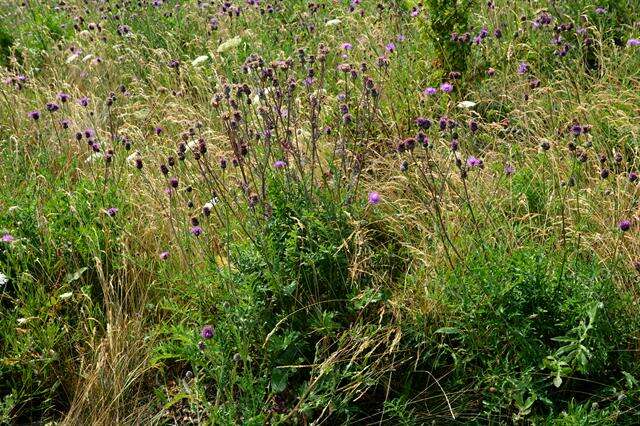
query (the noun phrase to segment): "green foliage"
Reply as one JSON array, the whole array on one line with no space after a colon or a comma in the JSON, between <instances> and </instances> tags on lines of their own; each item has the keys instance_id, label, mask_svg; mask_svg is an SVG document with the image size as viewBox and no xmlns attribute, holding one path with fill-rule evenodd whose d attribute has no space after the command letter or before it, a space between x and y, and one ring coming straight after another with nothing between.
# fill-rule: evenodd
<instances>
[{"instance_id":1,"label":"green foliage","mask_svg":"<svg viewBox=\"0 0 640 426\"><path fill-rule=\"evenodd\" d=\"M469 30L469 16L474 4L473 0L428 0L425 2L430 14L428 35L434 46L434 50L438 55L440 66L446 73L453 71L462 72L467 69L467 59L471 50L469 43L460 43L453 40L451 35L455 33L461 35Z\"/></svg>"}]
</instances>

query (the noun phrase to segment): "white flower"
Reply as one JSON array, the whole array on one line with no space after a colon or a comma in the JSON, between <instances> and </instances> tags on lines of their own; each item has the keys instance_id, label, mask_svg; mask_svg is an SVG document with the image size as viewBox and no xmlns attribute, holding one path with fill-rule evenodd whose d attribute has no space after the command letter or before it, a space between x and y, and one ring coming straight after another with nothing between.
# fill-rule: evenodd
<instances>
[{"instance_id":1,"label":"white flower","mask_svg":"<svg viewBox=\"0 0 640 426\"><path fill-rule=\"evenodd\" d=\"M463 108L473 108L476 104L475 102L469 101L462 101L458 103L458 107Z\"/></svg>"},{"instance_id":2,"label":"white flower","mask_svg":"<svg viewBox=\"0 0 640 426\"><path fill-rule=\"evenodd\" d=\"M103 158L104 156L102 152L94 152L84 161L87 163L93 163Z\"/></svg>"},{"instance_id":3,"label":"white flower","mask_svg":"<svg viewBox=\"0 0 640 426\"><path fill-rule=\"evenodd\" d=\"M232 38L227 40L221 44L219 46L217 50L218 53L226 52L227 51L235 48L240 45L242 39L240 36L236 36Z\"/></svg>"},{"instance_id":4,"label":"white flower","mask_svg":"<svg viewBox=\"0 0 640 426\"><path fill-rule=\"evenodd\" d=\"M209 59L208 55L201 55L203 56L199 56L192 61L192 65L195 66L196 66L208 60Z\"/></svg>"},{"instance_id":5,"label":"white flower","mask_svg":"<svg viewBox=\"0 0 640 426\"><path fill-rule=\"evenodd\" d=\"M0 272L0 286L3 286L7 284L8 280L8 278L4 273Z\"/></svg>"},{"instance_id":6,"label":"white flower","mask_svg":"<svg viewBox=\"0 0 640 426\"><path fill-rule=\"evenodd\" d=\"M342 23L340 19L333 19L326 22L325 26L329 27L332 26L336 26Z\"/></svg>"},{"instance_id":7,"label":"white flower","mask_svg":"<svg viewBox=\"0 0 640 426\"><path fill-rule=\"evenodd\" d=\"M135 160L141 158L139 151L135 151L135 152L128 156L126 160L130 165L135 165Z\"/></svg>"}]
</instances>

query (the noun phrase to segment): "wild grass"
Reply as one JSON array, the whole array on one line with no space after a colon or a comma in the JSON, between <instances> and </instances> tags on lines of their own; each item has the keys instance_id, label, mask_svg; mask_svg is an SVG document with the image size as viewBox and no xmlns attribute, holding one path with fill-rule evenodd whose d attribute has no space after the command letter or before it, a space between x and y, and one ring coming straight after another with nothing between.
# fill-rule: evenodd
<instances>
[{"instance_id":1,"label":"wild grass","mask_svg":"<svg viewBox=\"0 0 640 426\"><path fill-rule=\"evenodd\" d=\"M636 2L573 0L561 2L489 1L296 2L292 0L231 2L71 2L0 2L0 177L0 423L127 424L635 424L640 414L638 288L640 281L639 138L640 29Z\"/></svg>"}]
</instances>

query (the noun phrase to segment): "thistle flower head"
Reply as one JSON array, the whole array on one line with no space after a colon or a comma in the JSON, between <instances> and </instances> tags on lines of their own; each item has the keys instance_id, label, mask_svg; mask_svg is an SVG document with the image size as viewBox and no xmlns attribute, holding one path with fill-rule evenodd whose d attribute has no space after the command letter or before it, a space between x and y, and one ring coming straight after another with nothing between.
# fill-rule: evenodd
<instances>
[{"instance_id":1,"label":"thistle flower head","mask_svg":"<svg viewBox=\"0 0 640 426\"><path fill-rule=\"evenodd\" d=\"M378 205L381 200L380 194L377 192L373 191L368 193L368 203L372 205Z\"/></svg>"},{"instance_id":2,"label":"thistle flower head","mask_svg":"<svg viewBox=\"0 0 640 426\"><path fill-rule=\"evenodd\" d=\"M205 325L202 329L200 334L203 339L209 339L213 338L214 334L214 331L213 326L209 325Z\"/></svg>"}]
</instances>

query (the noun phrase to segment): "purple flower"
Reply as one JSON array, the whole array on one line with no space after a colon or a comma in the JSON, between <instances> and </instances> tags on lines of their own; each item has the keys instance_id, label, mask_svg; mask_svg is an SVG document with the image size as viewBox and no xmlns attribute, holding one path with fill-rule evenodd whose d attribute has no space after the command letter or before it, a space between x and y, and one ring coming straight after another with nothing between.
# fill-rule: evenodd
<instances>
[{"instance_id":1,"label":"purple flower","mask_svg":"<svg viewBox=\"0 0 640 426\"><path fill-rule=\"evenodd\" d=\"M14 242L15 240L15 239L12 235L8 233L4 233L1 239L0 240L1 241L8 244Z\"/></svg>"},{"instance_id":2,"label":"purple flower","mask_svg":"<svg viewBox=\"0 0 640 426\"><path fill-rule=\"evenodd\" d=\"M175 189L178 188L179 183L178 178L174 177L173 177L169 179L169 183L171 187Z\"/></svg>"},{"instance_id":3,"label":"purple flower","mask_svg":"<svg viewBox=\"0 0 640 426\"><path fill-rule=\"evenodd\" d=\"M631 227L631 223L630 221L625 219L625 220L620 221L618 224L618 228L623 232L624 232L628 231Z\"/></svg>"},{"instance_id":4,"label":"purple flower","mask_svg":"<svg viewBox=\"0 0 640 426\"><path fill-rule=\"evenodd\" d=\"M154 131L156 135L160 135L161 134L163 130L162 127L158 126L156 127L155 127Z\"/></svg>"},{"instance_id":5,"label":"purple flower","mask_svg":"<svg viewBox=\"0 0 640 426\"><path fill-rule=\"evenodd\" d=\"M392 42L391 42L386 45L386 50L389 52L394 52L396 48L395 44Z\"/></svg>"},{"instance_id":6,"label":"purple flower","mask_svg":"<svg viewBox=\"0 0 640 426\"><path fill-rule=\"evenodd\" d=\"M195 226L191 227L190 231L194 236L198 237L203 233L203 229L199 226Z\"/></svg>"},{"instance_id":7,"label":"purple flower","mask_svg":"<svg viewBox=\"0 0 640 426\"><path fill-rule=\"evenodd\" d=\"M63 103L65 103L70 99L70 95L63 92L59 92L57 96L59 100Z\"/></svg>"},{"instance_id":8,"label":"purple flower","mask_svg":"<svg viewBox=\"0 0 640 426\"><path fill-rule=\"evenodd\" d=\"M59 106L55 103L54 102L50 102L46 104L46 109L50 112L54 112L59 110Z\"/></svg>"},{"instance_id":9,"label":"purple flower","mask_svg":"<svg viewBox=\"0 0 640 426\"><path fill-rule=\"evenodd\" d=\"M440 88L443 92L448 93L452 92L453 90L453 85L450 83L446 82L442 84L441 84Z\"/></svg>"},{"instance_id":10,"label":"purple flower","mask_svg":"<svg viewBox=\"0 0 640 426\"><path fill-rule=\"evenodd\" d=\"M167 260L169 258L170 254L168 251L162 251L159 256L161 260Z\"/></svg>"},{"instance_id":11,"label":"purple flower","mask_svg":"<svg viewBox=\"0 0 640 426\"><path fill-rule=\"evenodd\" d=\"M426 95L427 95L431 96L436 94L437 92L437 88L433 87L428 87L422 92Z\"/></svg>"},{"instance_id":12,"label":"purple flower","mask_svg":"<svg viewBox=\"0 0 640 426\"><path fill-rule=\"evenodd\" d=\"M85 107L87 107L89 104L89 98L85 96L77 100L77 103L82 106Z\"/></svg>"},{"instance_id":13,"label":"purple flower","mask_svg":"<svg viewBox=\"0 0 640 426\"><path fill-rule=\"evenodd\" d=\"M493 68L491 67L487 69L487 74L489 77L493 77L495 74L496 70Z\"/></svg>"},{"instance_id":14,"label":"purple flower","mask_svg":"<svg viewBox=\"0 0 640 426\"><path fill-rule=\"evenodd\" d=\"M471 168L480 167L483 165L483 161L479 159L474 156L470 156L467 160L467 166Z\"/></svg>"},{"instance_id":15,"label":"purple flower","mask_svg":"<svg viewBox=\"0 0 640 426\"><path fill-rule=\"evenodd\" d=\"M28 117L36 121L40 118L40 112L36 110L35 110L28 113Z\"/></svg>"},{"instance_id":16,"label":"purple flower","mask_svg":"<svg viewBox=\"0 0 640 426\"><path fill-rule=\"evenodd\" d=\"M627 46L634 47L640 46L640 39L634 38L632 38L627 41Z\"/></svg>"},{"instance_id":17,"label":"purple flower","mask_svg":"<svg viewBox=\"0 0 640 426\"><path fill-rule=\"evenodd\" d=\"M504 171L507 176L510 176L514 174L515 172L515 168L510 164L506 164L504 170Z\"/></svg>"},{"instance_id":18,"label":"purple flower","mask_svg":"<svg viewBox=\"0 0 640 426\"><path fill-rule=\"evenodd\" d=\"M353 47L352 44L347 42L348 43L343 43L341 46L342 49L348 51L348 50L352 50Z\"/></svg>"},{"instance_id":19,"label":"purple flower","mask_svg":"<svg viewBox=\"0 0 640 426\"><path fill-rule=\"evenodd\" d=\"M518 74L522 75L528 72L529 68L529 65L525 62L521 62L518 67Z\"/></svg>"},{"instance_id":20,"label":"purple flower","mask_svg":"<svg viewBox=\"0 0 640 426\"><path fill-rule=\"evenodd\" d=\"M378 205L381 199L380 194L377 192L373 191L368 194L368 203L372 205Z\"/></svg>"},{"instance_id":21,"label":"purple flower","mask_svg":"<svg viewBox=\"0 0 640 426\"><path fill-rule=\"evenodd\" d=\"M274 167L277 169L281 169L287 166L285 162L281 160L277 160L276 162L275 160Z\"/></svg>"},{"instance_id":22,"label":"purple flower","mask_svg":"<svg viewBox=\"0 0 640 426\"><path fill-rule=\"evenodd\" d=\"M422 129L429 129L431 125L431 121L428 119L424 117L420 117L416 118L416 125Z\"/></svg>"},{"instance_id":23,"label":"purple flower","mask_svg":"<svg viewBox=\"0 0 640 426\"><path fill-rule=\"evenodd\" d=\"M398 42L404 42L406 39L405 35L401 34L398 34L396 38Z\"/></svg>"},{"instance_id":24,"label":"purple flower","mask_svg":"<svg viewBox=\"0 0 640 426\"><path fill-rule=\"evenodd\" d=\"M633 183L634 182L638 181L639 178L638 173L634 172L630 172L628 175L628 177L629 181Z\"/></svg>"},{"instance_id":25,"label":"purple flower","mask_svg":"<svg viewBox=\"0 0 640 426\"><path fill-rule=\"evenodd\" d=\"M213 337L214 333L214 331L213 326L209 325L205 325L202 329L200 334L203 339L210 339Z\"/></svg>"},{"instance_id":26,"label":"purple flower","mask_svg":"<svg viewBox=\"0 0 640 426\"><path fill-rule=\"evenodd\" d=\"M107 208L106 212L108 216L113 217L117 214L118 210L118 208L112 207L108 209Z\"/></svg>"},{"instance_id":27,"label":"purple flower","mask_svg":"<svg viewBox=\"0 0 640 426\"><path fill-rule=\"evenodd\" d=\"M575 136L579 136L583 131L583 127L578 124L573 124L570 129L571 133Z\"/></svg>"},{"instance_id":28,"label":"purple flower","mask_svg":"<svg viewBox=\"0 0 640 426\"><path fill-rule=\"evenodd\" d=\"M605 14L607 11L604 7L600 6L596 8L595 11L596 14Z\"/></svg>"},{"instance_id":29,"label":"purple flower","mask_svg":"<svg viewBox=\"0 0 640 426\"><path fill-rule=\"evenodd\" d=\"M69 128L71 123L69 119L64 119L60 121L62 128L67 129Z\"/></svg>"}]
</instances>

